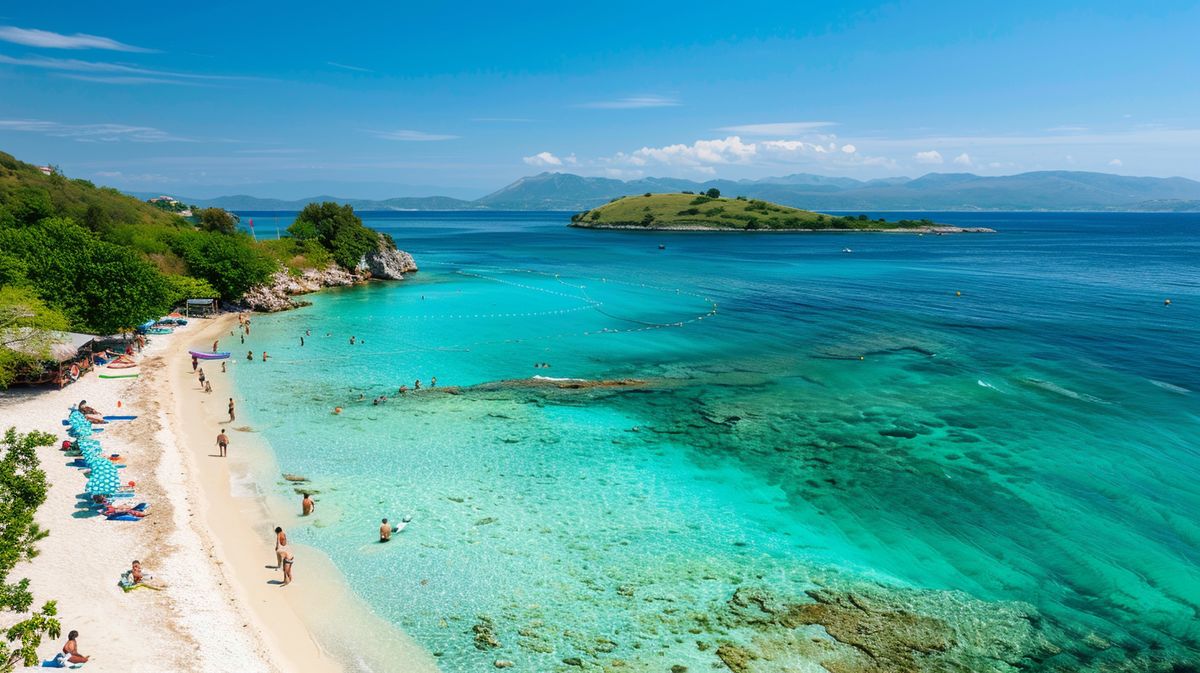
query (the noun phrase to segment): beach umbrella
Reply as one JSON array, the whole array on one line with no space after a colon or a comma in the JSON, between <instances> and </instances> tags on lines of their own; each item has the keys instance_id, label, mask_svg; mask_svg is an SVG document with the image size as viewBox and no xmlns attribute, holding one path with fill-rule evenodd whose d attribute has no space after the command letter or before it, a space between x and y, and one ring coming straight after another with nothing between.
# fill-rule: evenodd
<instances>
[{"instance_id":1,"label":"beach umbrella","mask_svg":"<svg viewBox=\"0 0 1200 673\"><path fill-rule=\"evenodd\" d=\"M120 481L115 471L110 473L94 470L90 476L85 487L85 491L91 495L110 495L118 492L120 488Z\"/></svg>"}]
</instances>

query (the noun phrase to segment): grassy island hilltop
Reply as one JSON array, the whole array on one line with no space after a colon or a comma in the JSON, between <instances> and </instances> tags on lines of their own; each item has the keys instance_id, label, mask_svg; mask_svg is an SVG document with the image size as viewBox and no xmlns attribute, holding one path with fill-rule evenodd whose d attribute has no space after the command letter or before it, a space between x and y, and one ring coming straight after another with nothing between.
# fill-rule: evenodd
<instances>
[{"instance_id":1,"label":"grassy island hilltop","mask_svg":"<svg viewBox=\"0 0 1200 673\"><path fill-rule=\"evenodd\" d=\"M600 207L572 215L570 226L605 229L771 231L810 231L917 232L951 233L989 231L981 228L968 229L938 224L928 219L889 221L878 219L873 220L864 215L842 216L823 214L744 197L724 198L714 189L703 194L683 193L649 193L618 198Z\"/></svg>"}]
</instances>

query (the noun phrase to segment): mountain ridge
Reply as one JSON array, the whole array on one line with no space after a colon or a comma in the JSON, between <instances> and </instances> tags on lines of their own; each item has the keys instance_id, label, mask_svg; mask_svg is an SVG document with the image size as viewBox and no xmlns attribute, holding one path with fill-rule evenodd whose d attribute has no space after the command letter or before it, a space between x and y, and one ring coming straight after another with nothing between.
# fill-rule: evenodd
<instances>
[{"instance_id":1,"label":"mountain ridge","mask_svg":"<svg viewBox=\"0 0 1200 673\"><path fill-rule=\"evenodd\" d=\"M627 180L552 172L522 177L510 184L472 201L445 196L401 197L380 200L345 198L324 195L292 200L235 195L205 199L178 197L188 203L238 210L298 210L310 202L327 200L350 205L357 210L553 210L576 211L594 208L622 195L689 191L700 192L715 188L727 195L739 195L810 210L970 211L975 210L1014 211L1200 211L1200 182L1180 177L1140 177L1081 171L1036 171L1003 176L981 176L970 173L929 173L915 178L901 177L866 180L801 173L754 180L715 179L701 182L679 178L652 177Z\"/></svg>"}]
</instances>

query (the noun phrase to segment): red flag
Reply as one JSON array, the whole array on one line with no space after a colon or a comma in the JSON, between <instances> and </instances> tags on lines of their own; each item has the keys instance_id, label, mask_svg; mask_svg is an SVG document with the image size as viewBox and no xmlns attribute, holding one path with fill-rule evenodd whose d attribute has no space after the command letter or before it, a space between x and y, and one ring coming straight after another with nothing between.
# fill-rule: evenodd
<instances>
[{"instance_id":1,"label":"red flag","mask_svg":"<svg viewBox=\"0 0 1200 673\"><path fill-rule=\"evenodd\" d=\"M253 220L251 217L248 222L248 226L252 229L254 225Z\"/></svg>"}]
</instances>

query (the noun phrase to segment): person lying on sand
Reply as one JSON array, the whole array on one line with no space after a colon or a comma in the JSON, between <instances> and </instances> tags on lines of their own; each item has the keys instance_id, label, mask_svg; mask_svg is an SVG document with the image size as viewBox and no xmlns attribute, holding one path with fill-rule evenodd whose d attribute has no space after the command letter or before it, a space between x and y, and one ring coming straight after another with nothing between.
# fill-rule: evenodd
<instances>
[{"instance_id":1,"label":"person lying on sand","mask_svg":"<svg viewBox=\"0 0 1200 673\"><path fill-rule=\"evenodd\" d=\"M100 415L100 412L91 406L87 405L86 400L81 400L77 405L77 409L82 413L86 415Z\"/></svg>"},{"instance_id":2,"label":"person lying on sand","mask_svg":"<svg viewBox=\"0 0 1200 673\"><path fill-rule=\"evenodd\" d=\"M161 587L150 583L149 580L153 580L153 576L143 570L139 560L134 560L130 570L125 571L122 575L118 583L124 591L128 592L138 588L144 588L156 590L160 590Z\"/></svg>"}]
</instances>

